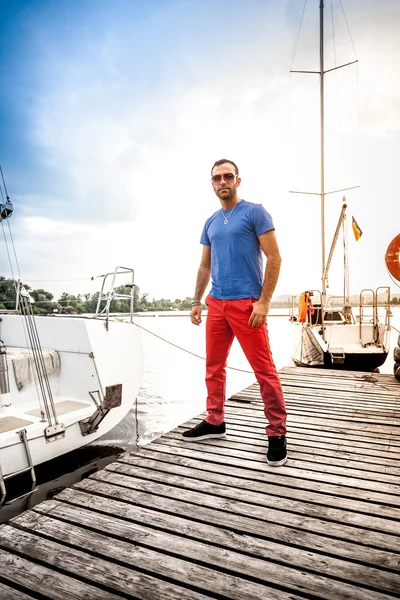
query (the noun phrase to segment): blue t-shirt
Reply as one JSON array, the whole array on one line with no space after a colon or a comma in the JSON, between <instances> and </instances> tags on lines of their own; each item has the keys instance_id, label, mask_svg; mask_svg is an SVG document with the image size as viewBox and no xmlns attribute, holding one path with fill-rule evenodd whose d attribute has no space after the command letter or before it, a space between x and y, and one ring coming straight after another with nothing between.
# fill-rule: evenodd
<instances>
[{"instance_id":1,"label":"blue t-shirt","mask_svg":"<svg viewBox=\"0 0 400 600\"><path fill-rule=\"evenodd\" d=\"M257 237L268 231L275 229L270 215L261 204L257 204L241 200L236 206L229 219L228 224L224 224L224 216L221 209L212 215L205 223L201 237L200 243L211 247L211 278L212 284L210 295L215 298L229 300L245 298L260 298L263 281L263 270L262 251ZM224 215L229 215L229 211L224 211Z\"/></svg>"}]
</instances>

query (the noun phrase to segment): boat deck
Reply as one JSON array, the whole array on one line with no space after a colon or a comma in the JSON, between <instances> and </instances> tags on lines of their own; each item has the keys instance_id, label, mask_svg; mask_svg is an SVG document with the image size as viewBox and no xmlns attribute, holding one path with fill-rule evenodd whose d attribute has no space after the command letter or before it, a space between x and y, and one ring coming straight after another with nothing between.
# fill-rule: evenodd
<instances>
[{"instance_id":1,"label":"boat deck","mask_svg":"<svg viewBox=\"0 0 400 600\"><path fill-rule=\"evenodd\" d=\"M322 599L381 600L400 596L400 385L392 376L316 369L284 368L280 372L288 408L288 464L276 469L266 464L265 424L258 386L252 385L226 402L227 439L190 443L182 441L180 433L203 417L197 418L119 460L0 527L0 598L18 600L33 598L109 600L120 598L137 598L149 600L199 599L273 600Z\"/></svg>"}]
</instances>

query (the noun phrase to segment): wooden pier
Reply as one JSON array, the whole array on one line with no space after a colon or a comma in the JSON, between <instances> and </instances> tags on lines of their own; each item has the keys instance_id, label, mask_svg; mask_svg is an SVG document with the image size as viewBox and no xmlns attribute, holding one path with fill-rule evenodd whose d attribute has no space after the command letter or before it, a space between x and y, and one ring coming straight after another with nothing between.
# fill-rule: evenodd
<instances>
[{"instance_id":1,"label":"wooden pier","mask_svg":"<svg viewBox=\"0 0 400 600\"><path fill-rule=\"evenodd\" d=\"M392 376L311 369L285 368L280 371L289 413L288 428L289 463L276 469L266 464L265 418L257 384L230 398L226 405L227 439L191 443L181 440L181 431L199 421L201 416L128 455L0 527L0 599L109 600L127 598L151 600L200 599L271 600L323 599L380 600L400 597L400 385Z\"/></svg>"}]
</instances>

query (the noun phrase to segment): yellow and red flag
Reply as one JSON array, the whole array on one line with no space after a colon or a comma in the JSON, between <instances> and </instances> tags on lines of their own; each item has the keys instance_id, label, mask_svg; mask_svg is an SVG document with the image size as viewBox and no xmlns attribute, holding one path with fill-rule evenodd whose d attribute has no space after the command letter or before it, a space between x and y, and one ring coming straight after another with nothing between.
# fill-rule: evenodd
<instances>
[{"instance_id":1,"label":"yellow and red flag","mask_svg":"<svg viewBox=\"0 0 400 600\"><path fill-rule=\"evenodd\" d=\"M358 241L362 235L363 233L361 229L356 221L352 215L352 227L353 231L356 241Z\"/></svg>"}]
</instances>

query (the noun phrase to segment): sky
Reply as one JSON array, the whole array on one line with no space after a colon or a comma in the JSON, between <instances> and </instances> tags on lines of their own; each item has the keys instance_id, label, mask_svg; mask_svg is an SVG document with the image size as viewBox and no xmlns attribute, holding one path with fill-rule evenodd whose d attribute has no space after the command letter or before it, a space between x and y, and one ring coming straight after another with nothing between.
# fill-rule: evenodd
<instances>
[{"instance_id":1,"label":"sky","mask_svg":"<svg viewBox=\"0 0 400 600\"><path fill-rule=\"evenodd\" d=\"M204 221L221 206L210 185L210 169L215 160L225 157L238 163L241 178L240 197L261 204L272 214L283 263L275 295L298 294L305 289L321 289L321 237L319 196L288 193L289 191L319 192L319 120L318 75L290 74L290 70L318 70L318 0L63 0L0 0L0 161L15 214L3 226L10 250L9 224L22 279L33 288L44 288L55 294L96 292L104 275L119 266L134 268L136 285L151 298L181 298L192 296L201 255L200 236ZM400 80L398 67L400 51L400 2L395 0L325 0L325 69L356 60L357 64L326 75L326 191L361 186L346 193L349 226L353 214L364 234L357 243L349 227L350 292L387 285L399 292L386 271L384 256L388 244L400 231L400 212L397 159L400 154ZM343 192L326 196L326 255L340 214ZM331 269L330 288L333 294L342 292L342 242L340 237ZM18 273L15 262L11 271L3 236L0 240L0 274L9 277Z\"/></svg>"}]
</instances>

